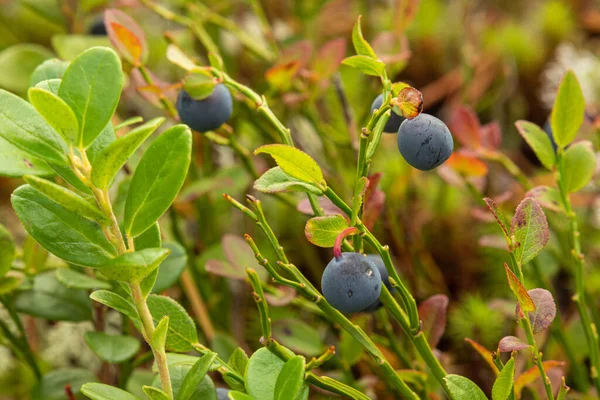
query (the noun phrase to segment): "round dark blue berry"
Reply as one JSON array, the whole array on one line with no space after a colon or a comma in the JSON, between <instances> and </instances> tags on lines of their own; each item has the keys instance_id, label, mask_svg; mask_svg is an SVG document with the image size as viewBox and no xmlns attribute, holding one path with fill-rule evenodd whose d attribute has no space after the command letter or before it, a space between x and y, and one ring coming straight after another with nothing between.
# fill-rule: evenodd
<instances>
[{"instance_id":1,"label":"round dark blue berry","mask_svg":"<svg viewBox=\"0 0 600 400\"><path fill-rule=\"evenodd\" d=\"M394 289L389 282L389 275L381 256L374 254L370 254L366 256L369 260L373 262L378 269L381 276L382 281L389 291L393 293ZM375 311L381 307L382 305L381 301L378 299L371 305L362 311L371 312Z\"/></svg>"},{"instance_id":2,"label":"round dark blue berry","mask_svg":"<svg viewBox=\"0 0 600 400\"><path fill-rule=\"evenodd\" d=\"M100 17L100 18L95 19L92 25L90 26L89 33L91 35L105 36L107 35L107 31L104 23L104 19Z\"/></svg>"},{"instance_id":3,"label":"round dark blue berry","mask_svg":"<svg viewBox=\"0 0 600 400\"><path fill-rule=\"evenodd\" d=\"M212 94L206 98L201 100L195 100L184 90L180 91L177 101L177 108L181 121L192 129L199 132L205 132L216 129L229 120L231 116L233 107L232 95L222 83L215 86Z\"/></svg>"},{"instance_id":4,"label":"round dark blue berry","mask_svg":"<svg viewBox=\"0 0 600 400\"><path fill-rule=\"evenodd\" d=\"M453 149L453 140L450 132L446 125L439 119L428 114L422 114L411 120L405 120L400 127L397 140L400 153L411 166L420 170L427 171L436 168L449 158Z\"/></svg>"},{"instance_id":5,"label":"round dark blue berry","mask_svg":"<svg viewBox=\"0 0 600 400\"><path fill-rule=\"evenodd\" d=\"M337 259L332 259L324 271L321 284L324 297L334 308L344 313L352 313L361 311L375 302L379 297L382 285L381 276L378 269L373 262L363 255L357 253L345 252Z\"/></svg>"},{"instance_id":6,"label":"round dark blue berry","mask_svg":"<svg viewBox=\"0 0 600 400\"><path fill-rule=\"evenodd\" d=\"M391 134L397 133L401 123L406 119L392 111L390 116L385 126L383 131L386 133L393 133ZM371 113L378 109L382 106L383 102L383 95L381 94L376 97L371 106Z\"/></svg>"},{"instance_id":7,"label":"round dark blue berry","mask_svg":"<svg viewBox=\"0 0 600 400\"><path fill-rule=\"evenodd\" d=\"M230 391L229 389L221 388L217 388L216 391L218 400L229 400L228 395L229 391Z\"/></svg>"}]
</instances>

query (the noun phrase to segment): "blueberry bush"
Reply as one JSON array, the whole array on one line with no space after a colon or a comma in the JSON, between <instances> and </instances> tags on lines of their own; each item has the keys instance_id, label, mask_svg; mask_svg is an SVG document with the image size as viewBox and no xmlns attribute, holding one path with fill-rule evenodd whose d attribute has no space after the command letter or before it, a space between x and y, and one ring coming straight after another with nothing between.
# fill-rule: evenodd
<instances>
[{"instance_id":1,"label":"blueberry bush","mask_svg":"<svg viewBox=\"0 0 600 400\"><path fill-rule=\"evenodd\" d=\"M22 1L0 6L0 172L4 204L0 211L0 399L65 400L131 400L448 399L452 400L597 399L600 393L600 263L597 164L598 123L592 61L571 48L567 58L581 60L571 68L553 67L551 58L578 33L596 32L599 12L558 1L543 2L526 18L516 6L471 5L428 0L365 2L345 0L293 2L261 1ZM546 65L556 84L536 102L528 88ZM574 13L593 15L577 25ZM500 15L515 20L498 24L492 17ZM430 79L434 67L445 71L437 79ZM468 23L455 27L460 14Z\"/></svg>"}]
</instances>

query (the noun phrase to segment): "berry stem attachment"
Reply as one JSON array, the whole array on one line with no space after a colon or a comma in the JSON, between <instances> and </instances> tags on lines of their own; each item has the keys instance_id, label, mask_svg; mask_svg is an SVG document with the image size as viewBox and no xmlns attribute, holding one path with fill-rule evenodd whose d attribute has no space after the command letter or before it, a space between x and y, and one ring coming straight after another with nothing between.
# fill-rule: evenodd
<instances>
[{"instance_id":1,"label":"berry stem attachment","mask_svg":"<svg viewBox=\"0 0 600 400\"><path fill-rule=\"evenodd\" d=\"M342 254L342 246L344 239L348 236L353 235L359 233L359 230L355 227L351 227L347 228L338 235L335 242L333 249L334 257L338 260L341 258Z\"/></svg>"}]
</instances>

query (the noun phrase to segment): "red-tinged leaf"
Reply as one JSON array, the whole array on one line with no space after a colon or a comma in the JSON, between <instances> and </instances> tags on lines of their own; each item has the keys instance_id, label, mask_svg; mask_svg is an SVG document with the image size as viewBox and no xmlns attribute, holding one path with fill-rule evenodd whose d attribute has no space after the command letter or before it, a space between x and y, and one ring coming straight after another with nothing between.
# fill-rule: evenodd
<instances>
[{"instance_id":1,"label":"red-tinged leaf","mask_svg":"<svg viewBox=\"0 0 600 400\"><path fill-rule=\"evenodd\" d=\"M542 207L558 212L564 212L564 209L562 205L562 201L560 196L560 192L556 188L547 186L538 186L528 191L525 196L534 198Z\"/></svg>"},{"instance_id":2,"label":"red-tinged leaf","mask_svg":"<svg viewBox=\"0 0 600 400\"><path fill-rule=\"evenodd\" d=\"M505 236L509 237L507 220L504 214L500 209L497 203L491 199L486 197L484 200L497 221Z\"/></svg>"},{"instance_id":3,"label":"red-tinged leaf","mask_svg":"<svg viewBox=\"0 0 600 400\"><path fill-rule=\"evenodd\" d=\"M385 193L377 188L375 191L370 194L366 198L363 209L362 221L366 227L370 230L372 229L379 218L385 202Z\"/></svg>"},{"instance_id":4,"label":"red-tinged leaf","mask_svg":"<svg viewBox=\"0 0 600 400\"><path fill-rule=\"evenodd\" d=\"M284 91L290 88L294 77L298 72L300 68L300 63L297 61L289 61L284 63L278 64L266 71L265 76L266 79L272 87L282 91Z\"/></svg>"},{"instance_id":5,"label":"red-tinged leaf","mask_svg":"<svg viewBox=\"0 0 600 400\"><path fill-rule=\"evenodd\" d=\"M526 289L518 279L516 275L511 271L508 265L505 262L504 265L509 285L511 289L517 298L522 309L527 312L535 310L535 306L533 301L530 297ZM521 315L520 313L516 315Z\"/></svg>"},{"instance_id":6,"label":"red-tinged leaf","mask_svg":"<svg viewBox=\"0 0 600 400\"><path fill-rule=\"evenodd\" d=\"M228 262L212 259L206 261L205 267L206 271L215 275L223 277L230 279L239 280L244 280L246 277L245 269L233 265Z\"/></svg>"},{"instance_id":7,"label":"red-tinged leaf","mask_svg":"<svg viewBox=\"0 0 600 400\"><path fill-rule=\"evenodd\" d=\"M291 303L291 301L295 298L296 292L294 289L287 286L282 286L278 287L282 293L279 297L272 294L265 293L265 298L270 305L276 307L282 307L287 305Z\"/></svg>"},{"instance_id":8,"label":"red-tinged leaf","mask_svg":"<svg viewBox=\"0 0 600 400\"><path fill-rule=\"evenodd\" d=\"M258 263L251 248L246 241L242 237L232 234L227 234L222 237L222 247L226 258L230 264L243 271L247 268L252 268L259 272L263 269Z\"/></svg>"},{"instance_id":9,"label":"red-tinged leaf","mask_svg":"<svg viewBox=\"0 0 600 400\"><path fill-rule=\"evenodd\" d=\"M421 92L412 87L406 87L401 90L396 98L392 99L391 103L394 107L394 111L400 114L409 120L415 118L423 111L423 96Z\"/></svg>"},{"instance_id":10,"label":"red-tinged leaf","mask_svg":"<svg viewBox=\"0 0 600 400\"><path fill-rule=\"evenodd\" d=\"M318 200L319 206L323 209L324 215L345 215L342 210L333 204L330 200L325 197L319 197ZM305 198L299 202L297 206L297 210L302 213L308 215L313 216L314 214L312 207L308 199Z\"/></svg>"},{"instance_id":11,"label":"red-tinged leaf","mask_svg":"<svg viewBox=\"0 0 600 400\"><path fill-rule=\"evenodd\" d=\"M303 69L307 67L313 53L313 47L312 43L308 40L303 40L296 42L282 50L282 53L278 61L278 64L284 64L290 62L297 62L300 69Z\"/></svg>"},{"instance_id":12,"label":"red-tinged leaf","mask_svg":"<svg viewBox=\"0 0 600 400\"><path fill-rule=\"evenodd\" d=\"M495 375L499 375L499 371L493 360L493 356L491 352L484 347L478 343L469 338L465 338L465 341L469 343L474 349L486 362L490 367L495 374Z\"/></svg>"},{"instance_id":13,"label":"red-tinged leaf","mask_svg":"<svg viewBox=\"0 0 600 400\"><path fill-rule=\"evenodd\" d=\"M153 85L148 85L141 74L138 69L134 69L131 73L131 80L139 95L150 103L158 107L161 107L160 98L163 96L169 99L174 100L177 94L174 88L174 86L167 82L163 81L151 72L149 74L153 82Z\"/></svg>"},{"instance_id":14,"label":"red-tinged leaf","mask_svg":"<svg viewBox=\"0 0 600 400\"><path fill-rule=\"evenodd\" d=\"M321 81L329 79L339 68L343 59L344 59L346 52L346 40L343 38L337 38L326 43L322 46L312 64L312 72L316 75L316 79Z\"/></svg>"},{"instance_id":15,"label":"red-tinged leaf","mask_svg":"<svg viewBox=\"0 0 600 400\"><path fill-rule=\"evenodd\" d=\"M421 303L418 308L419 316L422 322L422 330L426 336L429 344L431 348L435 348L443 335L446 327L446 319L449 300L447 296L442 294L438 294L430 297Z\"/></svg>"},{"instance_id":16,"label":"red-tinged leaf","mask_svg":"<svg viewBox=\"0 0 600 400\"><path fill-rule=\"evenodd\" d=\"M104 18L108 36L112 44L125 59L135 66L143 65L147 57L148 51L145 36L142 30L137 23L128 15L117 9L109 9L105 11Z\"/></svg>"},{"instance_id":17,"label":"red-tinged leaf","mask_svg":"<svg viewBox=\"0 0 600 400\"><path fill-rule=\"evenodd\" d=\"M461 145L469 149L476 149L480 148L482 143L481 132L481 127L478 118L473 109L462 106L456 109L453 113L448 124L454 138L456 138Z\"/></svg>"},{"instance_id":18,"label":"red-tinged leaf","mask_svg":"<svg viewBox=\"0 0 600 400\"><path fill-rule=\"evenodd\" d=\"M448 160L447 159L446 165L454 169L462 176L467 177L480 177L488 175L488 169L487 164L468 152L460 150L459 151L453 152Z\"/></svg>"},{"instance_id":19,"label":"red-tinged leaf","mask_svg":"<svg viewBox=\"0 0 600 400\"><path fill-rule=\"evenodd\" d=\"M335 246L336 239L348 226L348 221L342 215L331 215L327 216L322 216L314 217L308 220L305 226L305 236L311 243L317 246L329 248Z\"/></svg>"},{"instance_id":20,"label":"red-tinged leaf","mask_svg":"<svg viewBox=\"0 0 600 400\"><path fill-rule=\"evenodd\" d=\"M514 336L506 336L500 340L498 344L498 348L500 352L506 352L519 351L525 349L529 347L529 345L518 338Z\"/></svg>"},{"instance_id":21,"label":"red-tinged leaf","mask_svg":"<svg viewBox=\"0 0 600 400\"><path fill-rule=\"evenodd\" d=\"M482 126L479 131L482 145L487 149L494 151L498 149L502 141L502 132L500 126L498 122L495 121Z\"/></svg>"},{"instance_id":22,"label":"red-tinged leaf","mask_svg":"<svg viewBox=\"0 0 600 400\"><path fill-rule=\"evenodd\" d=\"M535 258L547 244L549 236L549 231L547 219L541 207L534 199L529 197L524 199L519 205L512 220L511 227L511 235L513 239L513 251L518 262L523 265Z\"/></svg>"},{"instance_id":23,"label":"red-tinged leaf","mask_svg":"<svg viewBox=\"0 0 600 400\"><path fill-rule=\"evenodd\" d=\"M395 30L397 34L403 33L404 31L410 24L414 19L417 13L420 4L420 0L396 0L395 5L395 9L394 22Z\"/></svg>"},{"instance_id":24,"label":"red-tinged leaf","mask_svg":"<svg viewBox=\"0 0 600 400\"><path fill-rule=\"evenodd\" d=\"M547 329L553 321L556 315L556 306L552 294L547 290L539 288L528 290L528 295L533 302L535 307L534 311L527 313L532 327L533 333L539 333ZM515 314L516 316L521 315L521 304L517 303Z\"/></svg>"},{"instance_id":25,"label":"red-tinged leaf","mask_svg":"<svg viewBox=\"0 0 600 400\"><path fill-rule=\"evenodd\" d=\"M514 391L518 398L520 398L521 393L524 387L536 381L540 377L540 373L537 366L533 366L518 376L519 377L515 380ZM550 360L542 363L544 371L548 372L550 370L564 365L564 362L560 361Z\"/></svg>"}]
</instances>

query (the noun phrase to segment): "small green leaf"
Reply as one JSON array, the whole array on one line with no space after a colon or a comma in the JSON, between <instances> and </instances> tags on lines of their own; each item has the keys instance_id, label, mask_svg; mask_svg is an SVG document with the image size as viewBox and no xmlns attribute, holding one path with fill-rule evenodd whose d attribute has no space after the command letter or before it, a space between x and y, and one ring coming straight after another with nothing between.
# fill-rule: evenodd
<instances>
[{"instance_id":1,"label":"small green leaf","mask_svg":"<svg viewBox=\"0 0 600 400\"><path fill-rule=\"evenodd\" d=\"M0 89L0 136L10 143L23 151L41 159L61 165L67 165L67 160L66 156L67 150L66 145L62 139L46 122L35 110L33 106L16 95Z\"/></svg>"},{"instance_id":2,"label":"small green leaf","mask_svg":"<svg viewBox=\"0 0 600 400\"><path fill-rule=\"evenodd\" d=\"M539 288L528 290L528 293L535 306L535 310L528 313L528 317L530 321L532 328L534 334L540 333L548 328L556 316L556 306L552 294L547 290ZM515 314L517 315L521 315L521 304L517 303Z\"/></svg>"},{"instance_id":3,"label":"small green leaf","mask_svg":"<svg viewBox=\"0 0 600 400\"><path fill-rule=\"evenodd\" d=\"M564 158L561 172L564 186L568 192L575 192L586 186L593 176L596 168L596 159L592 143L588 141L581 141L570 146L564 153Z\"/></svg>"},{"instance_id":4,"label":"small green leaf","mask_svg":"<svg viewBox=\"0 0 600 400\"><path fill-rule=\"evenodd\" d=\"M157 326L152 336L151 340L153 349L160 352L164 352L167 335L168 331L169 323L169 316L164 316L160 321Z\"/></svg>"},{"instance_id":5,"label":"small green leaf","mask_svg":"<svg viewBox=\"0 0 600 400\"><path fill-rule=\"evenodd\" d=\"M323 190L327 187L324 180L322 171L316 162L307 154L292 146L279 144L268 145L262 146L255 150L255 154L263 153L270 154L274 159L278 165L284 172L292 177L302 181L314 184Z\"/></svg>"},{"instance_id":6,"label":"small green leaf","mask_svg":"<svg viewBox=\"0 0 600 400\"><path fill-rule=\"evenodd\" d=\"M117 254L116 250L106 238L100 226L95 222L88 220L52 201L29 185L23 185L12 193L11 200L13 208L28 233L44 248L58 257L75 264L92 267L101 267ZM53 229L48 229L49 225Z\"/></svg>"},{"instance_id":7,"label":"small green leaf","mask_svg":"<svg viewBox=\"0 0 600 400\"><path fill-rule=\"evenodd\" d=\"M63 61L57 58L53 58L45 61L37 66L31 75L29 79L29 87L34 87L40 82L52 79L61 79L65 71L69 65L69 61Z\"/></svg>"},{"instance_id":8,"label":"small green leaf","mask_svg":"<svg viewBox=\"0 0 600 400\"><path fill-rule=\"evenodd\" d=\"M242 348L238 347L234 351L229 358L227 364L242 376L245 375L248 362L249 359L245 352Z\"/></svg>"},{"instance_id":9,"label":"small green leaf","mask_svg":"<svg viewBox=\"0 0 600 400\"><path fill-rule=\"evenodd\" d=\"M569 70L565 74L560 85L551 115L551 126L555 141L559 147L563 148L573 141L584 119L585 105L585 100L579 83L574 73Z\"/></svg>"},{"instance_id":10,"label":"small green leaf","mask_svg":"<svg viewBox=\"0 0 600 400\"><path fill-rule=\"evenodd\" d=\"M123 390L107 385L99 383L85 383L81 388L81 392L93 400L141 400L137 397Z\"/></svg>"},{"instance_id":11,"label":"small green leaf","mask_svg":"<svg viewBox=\"0 0 600 400\"><path fill-rule=\"evenodd\" d=\"M97 290L90 295L90 298L115 310L123 314L128 316L134 320L139 320L139 316L137 311L132 303L119 295L110 291L106 290Z\"/></svg>"},{"instance_id":12,"label":"small green leaf","mask_svg":"<svg viewBox=\"0 0 600 400\"><path fill-rule=\"evenodd\" d=\"M80 368L58 368L46 373L38 384L32 389L31 396L31 400L65 400L65 387L68 383L71 388L72 392L76 399L81 399L80 390L82 385L91 382L98 381L94 373L86 369Z\"/></svg>"},{"instance_id":13,"label":"small green leaf","mask_svg":"<svg viewBox=\"0 0 600 400\"><path fill-rule=\"evenodd\" d=\"M131 131L126 135L118 139L102 150L95 159L92 165L92 173L91 178L94 185L101 189L109 188L112 181L118 172L125 164L129 158L142 143L166 120L161 117L149 121Z\"/></svg>"},{"instance_id":14,"label":"small green leaf","mask_svg":"<svg viewBox=\"0 0 600 400\"><path fill-rule=\"evenodd\" d=\"M524 120L518 120L515 124L519 132L524 139L533 150L537 157L545 168L552 170L556 162L556 155L550 139L546 133L541 128L535 124Z\"/></svg>"},{"instance_id":15,"label":"small green leaf","mask_svg":"<svg viewBox=\"0 0 600 400\"><path fill-rule=\"evenodd\" d=\"M69 288L84 289L111 289L111 285L108 282L96 279L84 274L68 268L57 268L55 274L57 279L64 285Z\"/></svg>"},{"instance_id":16,"label":"small green leaf","mask_svg":"<svg viewBox=\"0 0 600 400\"><path fill-rule=\"evenodd\" d=\"M324 193L320 189L312 184L301 181L287 174L279 167L274 167L265 172L262 176L255 181L254 185L254 189L261 192L266 193L293 192L300 192L311 193L317 195L321 195Z\"/></svg>"},{"instance_id":17,"label":"small green leaf","mask_svg":"<svg viewBox=\"0 0 600 400\"><path fill-rule=\"evenodd\" d=\"M333 215L315 217L308 220L305 227L305 235L308 240L315 245L328 248L333 247L338 236L349 226L347 220L342 216L338 214Z\"/></svg>"},{"instance_id":18,"label":"small green leaf","mask_svg":"<svg viewBox=\"0 0 600 400\"><path fill-rule=\"evenodd\" d=\"M0 87L19 94L25 94L28 87L30 76L39 65L44 61L53 56L51 51L41 45L25 43L18 43L0 51L0 71L3 71L0 75Z\"/></svg>"},{"instance_id":19,"label":"small green leaf","mask_svg":"<svg viewBox=\"0 0 600 400\"><path fill-rule=\"evenodd\" d=\"M346 58L342 61L342 65L343 64L356 69L367 75L374 76L383 77L385 69L385 65L382 61L378 60L362 55L357 55Z\"/></svg>"},{"instance_id":20,"label":"small green leaf","mask_svg":"<svg viewBox=\"0 0 600 400\"><path fill-rule=\"evenodd\" d=\"M60 79L48 79L50 80L45 80L40 82L35 85L35 89L36 88L42 89L48 91L56 95L58 95L60 86L62 80Z\"/></svg>"},{"instance_id":21,"label":"small green leaf","mask_svg":"<svg viewBox=\"0 0 600 400\"><path fill-rule=\"evenodd\" d=\"M512 390L514 385L515 363L514 358L511 358L504 366L502 370L496 379L492 389L492 400L506 400L509 396Z\"/></svg>"},{"instance_id":22,"label":"small green leaf","mask_svg":"<svg viewBox=\"0 0 600 400\"><path fill-rule=\"evenodd\" d=\"M513 250L518 263L523 265L535 258L547 244L549 236L549 231L547 219L540 205L532 198L525 198L519 205L512 220L511 227L511 233L513 245Z\"/></svg>"},{"instance_id":23,"label":"small green leaf","mask_svg":"<svg viewBox=\"0 0 600 400\"><path fill-rule=\"evenodd\" d=\"M508 265L504 263L505 270L508 280L509 286L521 304L524 311L535 311L535 306L532 300L529 296L526 289L518 279L515 274L511 271Z\"/></svg>"},{"instance_id":24,"label":"small green leaf","mask_svg":"<svg viewBox=\"0 0 600 400\"><path fill-rule=\"evenodd\" d=\"M0 278L4 276L11 268L15 253L15 247L14 242L12 236L8 230L3 226L5 225L0 224Z\"/></svg>"},{"instance_id":25,"label":"small green leaf","mask_svg":"<svg viewBox=\"0 0 600 400\"><path fill-rule=\"evenodd\" d=\"M176 364L178 363L169 365L169 369L173 390L174 398L177 399L179 394L180 388L182 384L192 367L192 365L187 364ZM196 388L190 400L218 400L217 398L216 389L212 380L209 375L205 375L204 379L201 382ZM157 376L153 382L153 386L160 387L160 380Z\"/></svg>"},{"instance_id":26,"label":"small green leaf","mask_svg":"<svg viewBox=\"0 0 600 400\"><path fill-rule=\"evenodd\" d=\"M34 176L26 175L23 179L35 189L59 205L76 214L93 221L106 225L110 224L111 220L101 212L99 208L91 204L83 198L74 192L66 188L56 184L48 180Z\"/></svg>"},{"instance_id":27,"label":"small green leaf","mask_svg":"<svg viewBox=\"0 0 600 400\"><path fill-rule=\"evenodd\" d=\"M446 382L449 391L453 400L488 400L483 392L475 383L468 379L458 375L450 374L443 378Z\"/></svg>"},{"instance_id":28,"label":"small green leaf","mask_svg":"<svg viewBox=\"0 0 600 400\"><path fill-rule=\"evenodd\" d=\"M140 161L133 176L125 206L124 229L128 236L136 236L147 230L170 206L183 184L185 180L191 159L192 133L186 125L176 125L166 131L150 145Z\"/></svg>"},{"instance_id":29,"label":"small green leaf","mask_svg":"<svg viewBox=\"0 0 600 400\"><path fill-rule=\"evenodd\" d=\"M364 38L362 33L361 24L361 20L362 16L359 16L355 25L354 26L352 34L352 40L355 50L358 55L366 56L374 59L378 59L374 51L368 42Z\"/></svg>"},{"instance_id":30,"label":"small green leaf","mask_svg":"<svg viewBox=\"0 0 600 400\"><path fill-rule=\"evenodd\" d=\"M169 326L166 343L166 349L170 351L179 352L187 352L192 350L194 344L198 343L196 325L187 312L179 303L169 297L156 295L150 295L147 299L148 306L152 315L155 324L159 322L165 315L169 316Z\"/></svg>"},{"instance_id":31,"label":"small green leaf","mask_svg":"<svg viewBox=\"0 0 600 400\"><path fill-rule=\"evenodd\" d=\"M71 108L77 117L80 129L78 143L86 147L90 145L111 119L119 100L123 83L123 76L120 59L112 49L103 47L94 47L83 52L72 61L63 76L59 91L59 95Z\"/></svg>"},{"instance_id":32,"label":"small green leaf","mask_svg":"<svg viewBox=\"0 0 600 400\"><path fill-rule=\"evenodd\" d=\"M162 248L151 248L129 253L125 253L105 263L100 269L101 273L110 279L135 284L139 283L143 278L147 276L158 267L163 260L167 257L170 251Z\"/></svg>"},{"instance_id":33,"label":"small green leaf","mask_svg":"<svg viewBox=\"0 0 600 400\"><path fill-rule=\"evenodd\" d=\"M208 352L197 361L186 375L181 385L177 398L177 400L189 400L206 375L217 356L217 354L212 352Z\"/></svg>"},{"instance_id":34,"label":"small green leaf","mask_svg":"<svg viewBox=\"0 0 600 400\"><path fill-rule=\"evenodd\" d=\"M294 356L288 360L282 368L277 378L274 391L274 396L275 400L286 400L295 397L300 391L304 382L305 364L305 359L301 356Z\"/></svg>"},{"instance_id":35,"label":"small green leaf","mask_svg":"<svg viewBox=\"0 0 600 400\"><path fill-rule=\"evenodd\" d=\"M217 83L212 75L212 74L201 68L195 68L190 70L184 81L184 89L191 97L197 100L203 100L211 95Z\"/></svg>"},{"instance_id":36,"label":"small green leaf","mask_svg":"<svg viewBox=\"0 0 600 400\"><path fill-rule=\"evenodd\" d=\"M147 395L150 400L171 400L169 396L166 393L159 389L151 386L143 386L142 389L146 395Z\"/></svg>"},{"instance_id":37,"label":"small green leaf","mask_svg":"<svg viewBox=\"0 0 600 400\"><path fill-rule=\"evenodd\" d=\"M97 356L106 362L118 364L118 363L122 363L136 355L140 348L140 342L135 338L130 336L114 335L116 336L109 335L103 332L85 332L85 339L88 345Z\"/></svg>"},{"instance_id":38,"label":"small green leaf","mask_svg":"<svg viewBox=\"0 0 600 400\"><path fill-rule=\"evenodd\" d=\"M28 92L29 98L31 103L38 112L54 130L58 133L70 144L76 145L79 131L79 123L74 113L71 109L60 97L49 91L39 88L31 88Z\"/></svg>"}]
</instances>

